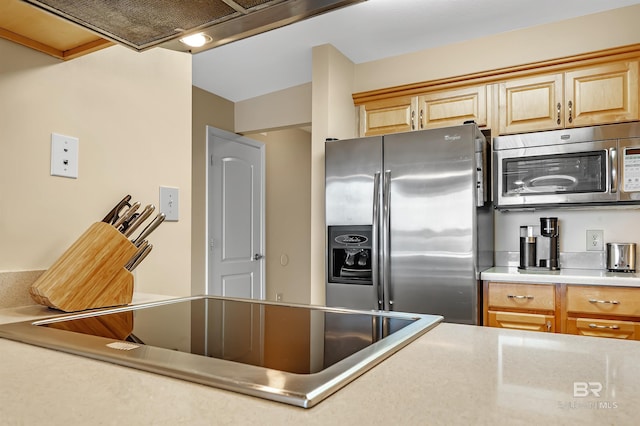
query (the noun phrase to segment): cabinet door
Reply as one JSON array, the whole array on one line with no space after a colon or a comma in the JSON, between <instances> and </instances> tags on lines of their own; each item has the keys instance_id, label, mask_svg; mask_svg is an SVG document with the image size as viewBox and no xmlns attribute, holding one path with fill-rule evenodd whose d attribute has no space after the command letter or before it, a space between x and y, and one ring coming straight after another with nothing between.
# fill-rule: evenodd
<instances>
[{"instance_id":1,"label":"cabinet door","mask_svg":"<svg viewBox=\"0 0 640 426\"><path fill-rule=\"evenodd\" d=\"M637 120L639 119L638 106L638 60L628 62L620 62L576 70L565 73L565 127L574 127Z\"/></svg>"},{"instance_id":2,"label":"cabinet door","mask_svg":"<svg viewBox=\"0 0 640 426\"><path fill-rule=\"evenodd\" d=\"M469 120L475 121L478 126L487 126L487 87L483 85L453 90L448 90L435 92L423 95L418 97L419 118L420 128L424 129L459 125Z\"/></svg>"},{"instance_id":3,"label":"cabinet door","mask_svg":"<svg viewBox=\"0 0 640 426\"><path fill-rule=\"evenodd\" d=\"M514 329L532 331L551 332L555 332L555 318L553 315L533 314L495 311L489 311L487 316L488 320L488 326L493 327Z\"/></svg>"},{"instance_id":4,"label":"cabinet door","mask_svg":"<svg viewBox=\"0 0 640 426\"><path fill-rule=\"evenodd\" d=\"M617 316L640 316L640 289L631 287L588 286L568 285L566 292L566 308L567 312L575 312L608 316L612 315Z\"/></svg>"},{"instance_id":5,"label":"cabinet door","mask_svg":"<svg viewBox=\"0 0 640 426\"><path fill-rule=\"evenodd\" d=\"M562 111L563 93L562 84L563 78L561 73L506 81L499 85L499 134L505 134L564 128L564 123Z\"/></svg>"},{"instance_id":6,"label":"cabinet door","mask_svg":"<svg viewBox=\"0 0 640 426\"><path fill-rule=\"evenodd\" d=\"M417 118L415 115L417 97L409 97L407 96L370 102L360 106L360 136L370 136L402 132L415 130L417 123Z\"/></svg>"},{"instance_id":7,"label":"cabinet door","mask_svg":"<svg viewBox=\"0 0 640 426\"><path fill-rule=\"evenodd\" d=\"M536 310L555 311L555 285L551 284L535 284L496 282L490 282L488 285L488 308L502 308L517 309L522 311L529 310Z\"/></svg>"},{"instance_id":8,"label":"cabinet door","mask_svg":"<svg viewBox=\"0 0 640 426\"><path fill-rule=\"evenodd\" d=\"M583 318L575 318L569 317L567 320L567 333L572 334L596 337L603 337L634 340L640 340L640 323L625 321L601 319Z\"/></svg>"}]
</instances>

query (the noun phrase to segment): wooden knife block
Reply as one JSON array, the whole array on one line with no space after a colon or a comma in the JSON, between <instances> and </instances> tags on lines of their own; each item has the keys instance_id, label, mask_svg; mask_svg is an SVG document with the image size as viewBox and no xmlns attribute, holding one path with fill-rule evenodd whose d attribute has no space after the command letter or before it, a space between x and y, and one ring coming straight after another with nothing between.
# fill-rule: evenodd
<instances>
[{"instance_id":1,"label":"wooden knife block","mask_svg":"<svg viewBox=\"0 0 640 426\"><path fill-rule=\"evenodd\" d=\"M90 226L62 255L30 288L30 295L37 303L66 312L72 312L90 309L130 304L133 296L133 275L124 267L137 250L126 237L110 224L99 222Z\"/></svg>"}]
</instances>

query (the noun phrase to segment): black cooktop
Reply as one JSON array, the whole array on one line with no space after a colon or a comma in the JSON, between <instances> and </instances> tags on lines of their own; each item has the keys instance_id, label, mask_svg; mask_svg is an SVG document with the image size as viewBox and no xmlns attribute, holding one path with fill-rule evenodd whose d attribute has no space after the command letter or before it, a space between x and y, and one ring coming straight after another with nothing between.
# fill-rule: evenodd
<instances>
[{"instance_id":1,"label":"black cooktop","mask_svg":"<svg viewBox=\"0 0 640 426\"><path fill-rule=\"evenodd\" d=\"M209 296L192 297L62 316L40 321L0 325L0 336L33 344L252 395L306 407L310 407L433 327L443 319L439 316L373 311L362 311Z\"/></svg>"}]
</instances>

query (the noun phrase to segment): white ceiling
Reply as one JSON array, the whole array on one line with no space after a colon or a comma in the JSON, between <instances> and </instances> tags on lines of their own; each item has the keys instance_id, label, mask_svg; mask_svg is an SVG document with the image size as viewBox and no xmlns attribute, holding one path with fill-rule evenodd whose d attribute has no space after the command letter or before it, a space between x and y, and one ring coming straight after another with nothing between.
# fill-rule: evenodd
<instances>
[{"instance_id":1,"label":"white ceiling","mask_svg":"<svg viewBox=\"0 0 640 426\"><path fill-rule=\"evenodd\" d=\"M312 62L311 50L313 46L330 43L356 64L495 34L567 19L640 3L640 0L369 0L265 33L193 55L193 85L235 102L294 86L310 82Z\"/></svg>"}]
</instances>

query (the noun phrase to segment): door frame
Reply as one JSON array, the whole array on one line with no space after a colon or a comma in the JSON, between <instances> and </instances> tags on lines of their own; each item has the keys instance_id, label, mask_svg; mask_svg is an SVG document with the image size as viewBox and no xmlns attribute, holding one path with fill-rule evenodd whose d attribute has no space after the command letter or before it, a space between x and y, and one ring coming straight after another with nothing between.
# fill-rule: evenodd
<instances>
[{"instance_id":1,"label":"door frame","mask_svg":"<svg viewBox=\"0 0 640 426\"><path fill-rule=\"evenodd\" d=\"M210 180L211 158L213 151L213 144L216 136L227 140L246 145L259 149L260 153L261 169L260 183L261 187L260 208L260 245L259 249L260 253L266 256L266 243L265 238L266 216L265 200L266 198L266 146L264 143L250 139L241 135L223 130L212 126L206 125L205 158L205 225L205 260L204 264L205 268L205 294L210 294L209 269L210 271L210 238L211 230L209 229L210 217L209 205L210 197ZM259 293L259 299L265 299L266 295L266 270L265 266L266 262L263 257L260 267L261 273L261 279Z\"/></svg>"}]
</instances>

